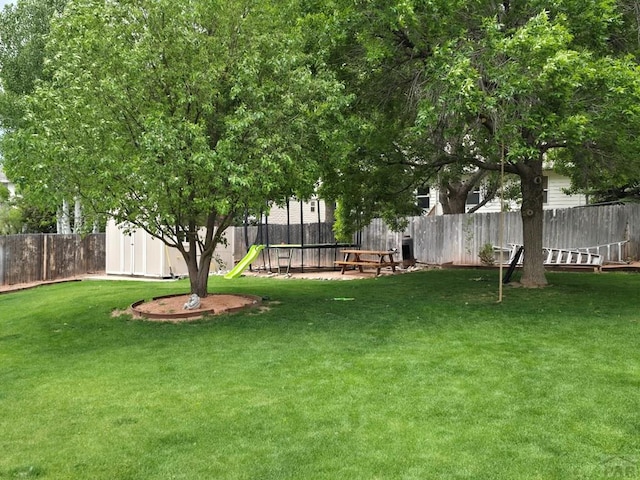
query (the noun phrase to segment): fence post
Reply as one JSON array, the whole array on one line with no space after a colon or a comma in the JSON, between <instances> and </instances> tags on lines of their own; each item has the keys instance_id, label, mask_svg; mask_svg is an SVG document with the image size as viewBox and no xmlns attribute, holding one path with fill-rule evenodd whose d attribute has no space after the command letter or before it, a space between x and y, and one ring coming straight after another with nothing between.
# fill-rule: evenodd
<instances>
[{"instance_id":1,"label":"fence post","mask_svg":"<svg viewBox=\"0 0 640 480\"><path fill-rule=\"evenodd\" d=\"M5 256L6 248L6 236L0 236L0 285L5 285L5 264L6 254Z\"/></svg>"},{"instance_id":2,"label":"fence post","mask_svg":"<svg viewBox=\"0 0 640 480\"><path fill-rule=\"evenodd\" d=\"M43 234L43 238L42 271L42 280L45 281L48 279L48 238L47 234Z\"/></svg>"}]
</instances>

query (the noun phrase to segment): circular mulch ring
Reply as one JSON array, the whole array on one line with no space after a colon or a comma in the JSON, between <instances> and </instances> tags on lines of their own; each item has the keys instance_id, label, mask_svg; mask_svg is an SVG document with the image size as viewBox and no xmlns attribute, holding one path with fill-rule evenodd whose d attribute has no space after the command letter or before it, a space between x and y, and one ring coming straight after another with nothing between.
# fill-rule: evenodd
<instances>
[{"instance_id":1,"label":"circular mulch ring","mask_svg":"<svg viewBox=\"0 0 640 480\"><path fill-rule=\"evenodd\" d=\"M130 310L136 318L159 321L183 321L199 319L206 315L217 315L235 312L261 305L263 299L258 296L239 294L210 294L206 297L200 299L200 307L192 310L184 310L184 305L189 299L190 294L179 294L156 297L149 301L141 300L132 304Z\"/></svg>"}]
</instances>

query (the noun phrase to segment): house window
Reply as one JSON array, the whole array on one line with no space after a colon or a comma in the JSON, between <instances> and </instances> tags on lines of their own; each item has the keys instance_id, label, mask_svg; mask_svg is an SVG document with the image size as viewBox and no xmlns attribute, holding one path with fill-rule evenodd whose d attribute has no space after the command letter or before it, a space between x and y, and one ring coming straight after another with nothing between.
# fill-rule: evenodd
<instances>
[{"instance_id":1,"label":"house window","mask_svg":"<svg viewBox=\"0 0 640 480\"><path fill-rule=\"evenodd\" d=\"M549 177L547 176L543 176L542 178L543 192L543 203L548 203L548 183Z\"/></svg>"},{"instance_id":2,"label":"house window","mask_svg":"<svg viewBox=\"0 0 640 480\"><path fill-rule=\"evenodd\" d=\"M467 197L466 204L469 205L476 205L480 203L480 189L478 188L473 189L475 190L470 191Z\"/></svg>"},{"instance_id":3,"label":"house window","mask_svg":"<svg viewBox=\"0 0 640 480\"><path fill-rule=\"evenodd\" d=\"M417 203L418 207L424 210L428 210L430 207L430 191L429 187L427 187L418 189L416 199L417 197Z\"/></svg>"},{"instance_id":4,"label":"house window","mask_svg":"<svg viewBox=\"0 0 640 480\"><path fill-rule=\"evenodd\" d=\"M316 203L315 201L311 201L310 204L310 210L311 212L315 212L316 210Z\"/></svg>"}]
</instances>

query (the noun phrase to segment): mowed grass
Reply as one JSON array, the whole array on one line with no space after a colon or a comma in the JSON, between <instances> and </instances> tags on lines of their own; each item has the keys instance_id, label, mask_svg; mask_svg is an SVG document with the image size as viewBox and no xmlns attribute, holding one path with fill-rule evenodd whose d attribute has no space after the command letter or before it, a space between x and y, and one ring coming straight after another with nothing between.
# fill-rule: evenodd
<instances>
[{"instance_id":1,"label":"mowed grass","mask_svg":"<svg viewBox=\"0 0 640 480\"><path fill-rule=\"evenodd\" d=\"M60 284L0 296L0 478L97 479L562 479L640 475L640 276L632 274L549 273L550 288L533 290L506 287L503 304L497 304L497 271L430 271L350 282L243 278L231 281L212 278L210 291L258 294L269 298L267 312L245 312L187 324L162 324L112 317L111 312L142 298L188 291L187 282L155 283L100 281Z\"/></svg>"}]
</instances>

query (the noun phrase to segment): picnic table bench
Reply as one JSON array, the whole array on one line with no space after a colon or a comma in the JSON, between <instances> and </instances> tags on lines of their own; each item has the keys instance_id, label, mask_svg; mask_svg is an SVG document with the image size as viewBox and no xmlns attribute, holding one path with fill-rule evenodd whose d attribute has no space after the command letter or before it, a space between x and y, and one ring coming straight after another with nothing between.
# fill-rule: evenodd
<instances>
[{"instance_id":1,"label":"picnic table bench","mask_svg":"<svg viewBox=\"0 0 640 480\"><path fill-rule=\"evenodd\" d=\"M357 267L361 273L364 268L376 268L376 275L379 275L381 268L390 267L394 273L395 268L400 262L394 261L393 256L396 250L369 250L343 249L341 252L344 256L343 260L335 261L336 266L341 266L341 274L343 274L348 266Z\"/></svg>"}]
</instances>

